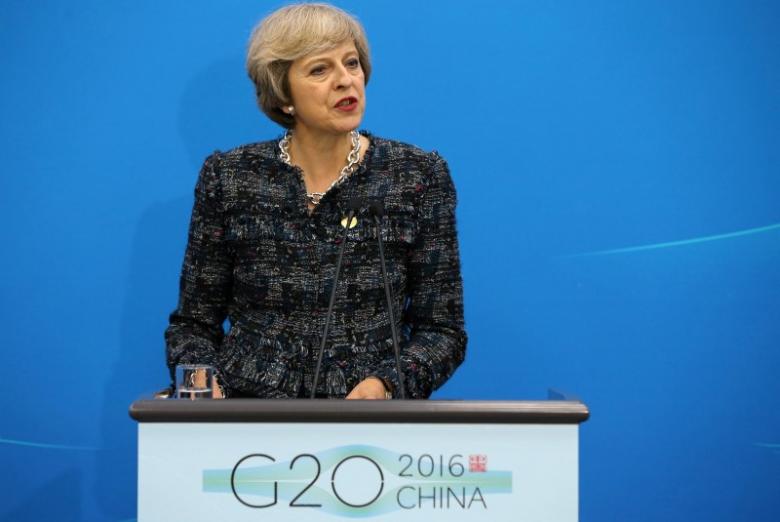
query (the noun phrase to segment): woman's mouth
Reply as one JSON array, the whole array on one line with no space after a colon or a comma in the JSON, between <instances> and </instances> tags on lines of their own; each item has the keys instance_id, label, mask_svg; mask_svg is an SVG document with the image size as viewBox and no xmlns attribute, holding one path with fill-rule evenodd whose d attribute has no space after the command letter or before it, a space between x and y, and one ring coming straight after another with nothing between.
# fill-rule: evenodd
<instances>
[{"instance_id":1,"label":"woman's mouth","mask_svg":"<svg viewBox=\"0 0 780 522\"><path fill-rule=\"evenodd\" d=\"M334 107L339 110L346 112L350 112L356 109L358 105L358 100L354 97L345 97L338 101L338 102Z\"/></svg>"}]
</instances>

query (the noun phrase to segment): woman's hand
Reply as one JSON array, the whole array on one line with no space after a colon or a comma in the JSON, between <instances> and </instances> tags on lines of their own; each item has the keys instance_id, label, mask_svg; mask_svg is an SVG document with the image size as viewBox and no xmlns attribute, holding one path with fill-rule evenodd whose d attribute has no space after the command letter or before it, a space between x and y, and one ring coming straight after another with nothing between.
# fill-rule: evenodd
<instances>
[{"instance_id":1,"label":"woman's hand","mask_svg":"<svg viewBox=\"0 0 780 522\"><path fill-rule=\"evenodd\" d=\"M193 379L193 385L199 389L211 388L212 392L212 399L223 399L224 397L223 390L219 383L216 375L212 375L212 381L208 387L207 384L207 373L205 369L199 369L194 372Z\"/></svg>"},{"instance_id":2,"label":"woman's hand","mask_svg":"<svg viewBox=\"0 0 780 522\"><path fill-rule=\"evenodd\" d=\"M225 399L223 392L222 386L220 385L216 376L212 376L212 381L213 399Z\"/></svg>"},{"instance_id":3,"label":"woman's hand","mask_svg":"<svg viewBox=\"0 0 780 522\"><path fill-rule=\"evenodd\" d=\"M346 397L346 399L386 399L386 389L384 383L378 377L368 377L359 383Z\"/></svg>"}]
</instances>

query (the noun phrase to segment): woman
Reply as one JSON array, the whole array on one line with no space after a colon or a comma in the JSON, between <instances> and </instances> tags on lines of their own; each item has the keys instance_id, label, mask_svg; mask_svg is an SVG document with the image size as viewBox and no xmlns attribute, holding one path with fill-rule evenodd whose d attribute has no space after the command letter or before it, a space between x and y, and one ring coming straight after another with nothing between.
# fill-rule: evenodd
<instances>
[{"instance_id":1,"label":"woman","mask_svg":"<svg viewBox=\"0 0 780 522\"><path fill-rule=\"evenodd\" d=\"M352 16L324 3L285 6L259 23L250 40L247 69L256 87L259 106L268 117L288 129L282 139L247 145L208 157L199 176L180 286L180 299L166 332L168 366L198 362L215 366L227 397L316 397L380 399L394 397L426 398L447 380L465 357L466 336L463 326L462 286L455 223L455 192L446 163L437 153L426 153L409 145L357 132L366 107L365 87L371 71L367 42L362 27ZM392 315L388 309L379 256L378 232L382 240L392 292ZM341 247L343 255L327 337L322 340ZM402 375L398 375L390 317L398 324ZM225 318L231 323L227 336L222 329Z\"/></svg>"}]
</instances>

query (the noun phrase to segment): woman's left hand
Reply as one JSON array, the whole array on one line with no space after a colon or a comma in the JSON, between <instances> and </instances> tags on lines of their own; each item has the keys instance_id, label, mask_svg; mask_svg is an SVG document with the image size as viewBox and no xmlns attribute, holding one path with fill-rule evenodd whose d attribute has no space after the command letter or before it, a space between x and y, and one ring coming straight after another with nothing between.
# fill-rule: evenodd
<instances>
[{"instance_id":1,"label":"woman's left hand","mask_svg":"<svg viewBox=\"0 0 780 522\"><path fill-rule=\"evenodd\" d=\"M346 397L346 399L385 399L385 385L379 378L373 377L368 377L359 383Z\"/></svg>"}]
</instances>

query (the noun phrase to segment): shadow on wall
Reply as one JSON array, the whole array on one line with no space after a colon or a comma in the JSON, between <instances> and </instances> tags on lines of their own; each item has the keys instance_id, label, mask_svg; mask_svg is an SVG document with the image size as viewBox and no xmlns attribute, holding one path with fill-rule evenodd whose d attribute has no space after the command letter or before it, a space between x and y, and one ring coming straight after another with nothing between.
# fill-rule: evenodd
<instances>
[{"instance_id":1,"label":"shadow on wall","mask_svg":"<svg viewBox=\"0 0 780 522\"><path fill-rule=\"evenodd\" d=\"M261 112L256 103L254 87L245 70L243 57L231 57L214 63L193 78L183 93L178 120L179 132L193 166L200 167L204 159L216 149L226 150L242 144L275 138L281 134L282 129L271 121Z\"/></svg>"},{"instance_id":2,"label":"shadow on wall","mask_svg":"<svg viewBox=\"0 0 780 522\"><path fill-rule=\"evenodd\" d=\"M243 59L236 57L214 63L192 78L182 95L178 116L180 136L192 165L182 166L181 173L173 173L167 182L176 186L176 191L188 195L166 202L153 204L141 216L134 235L121 325L120 354L112 370L105 392L101 427L103 443L98 457L94 496L106 519L126 519L136 512L136 476L137 432L136 423L128 416L128 407L136 398L169 385L169 378L165 360L163 336L169 314L177 305L178 281L186 240L194 187L198 170L204 158L217 148L226 149L241 143L258 140L258 136L276 136L279 129L258 134L258 127L264 118L255 105L253 87L244 73Z\"/></svg>"},{"instance_id":3,"label":"shadow on wall","mask_svg":"<svg viewBox=\"0 0 780 522\"><path fill-rule=\"evenodd\" d=\"M103 514L112 519L126 519L136 512L136 484L137 426L128 414L129 405L139 397L167 386L169 382L165 361L163 332L167 324L167 316L175 308L179 269L186 239L188 218L191 208L191 197L183 197L167 202L153 205L141 216L132 245L128 282L121 324L120 354L108 380L105 392L101 426L103 444L97 458L97 470L94 496Z\"/></svg>"}]
</instances>

